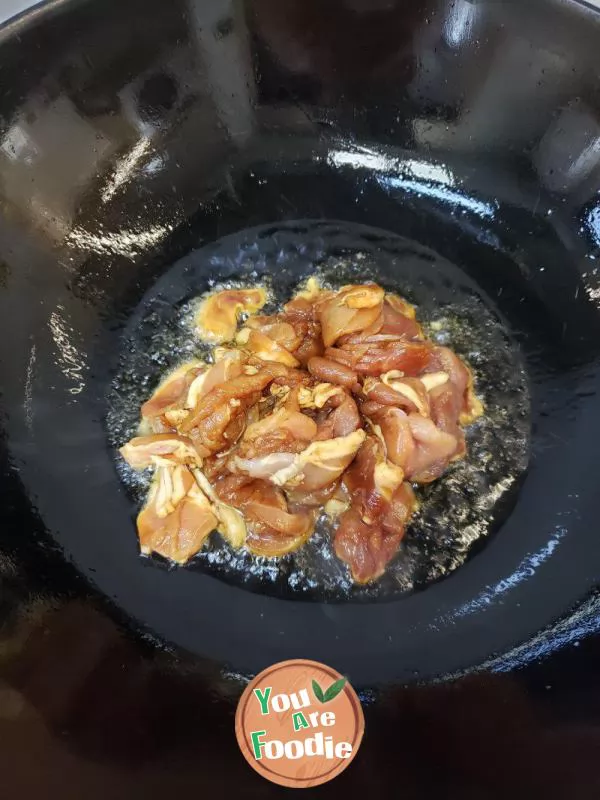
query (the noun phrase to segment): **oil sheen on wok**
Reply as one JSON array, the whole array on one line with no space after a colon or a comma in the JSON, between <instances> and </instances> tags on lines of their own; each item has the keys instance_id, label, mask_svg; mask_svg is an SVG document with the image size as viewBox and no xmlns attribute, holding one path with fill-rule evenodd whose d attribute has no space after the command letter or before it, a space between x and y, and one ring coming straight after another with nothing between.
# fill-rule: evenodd
<instances>
[{"instance_id":1,"label":"oil sheen on wok","mask_svg":"<svg viewBox=\"0 0 600 800\"><path fill-rule=\"evenodd\" d=\"M425 337L411 304L373 283L346 285L337 290L322 287L313 278L275 314L259 314L269 298L266 287L223 289L204 298L195 317L196 331L201 340L214 344L209 361L188 361L166 377L142 407L140 433L120 450L132 468L155 470L150 493L137 521L141 550L183 564L196 555L216 529L234 549L244 548L258 557L279 558L302 547L314 532L316 520L323 510L329 519L335 555L347 566L354 581L362 584L377 580L397 553L410 519L419 506L413 487L439 480L451 462L462 459L467 451L463 429L483 414L483 406L474 393L472 370L451 350Z\"/></svg>"},{"instance_id":2,"label":"oil sheen on wok","mask_svg":"<svg viewBox=\"0 0 600 800\"><path fill-rule=\"evenodd\" d=\"M346 563L335 554L332 532L336 523L320 508L314 532L300 548L278 558L253 555L247 547L234 548L219 533L209 535L198 554L185 564L185 572L207 573L221 581L254 592L293 600L340 602L349 600L386 601L412 590L419 590L450 574L482 549L501 527L516 502L529 460L531 424L529 383L520 348L492 298L482 291L464 270L413 241L379 229L349 223L306 220L248 229L196 249L150 282L123 330L120 353L112 371L105 430L115 456L115 465L131 503L132 528L122 532L125 537L135 536L135 520L148 495L154 473L153 469L133 470L117 451L125 442L139 435L140 408L167 376L189 361L212 362L215 344L204 342L197 333L199 301L220 289L267 288L267 303L256 315L276 314L314 276L322 287L338 290L345 285L374 283L412 303L427 339L454 351L473 371L476 395L484 403L485 413L464 429L467 446L465 458L452 461L441 479L413 486L419 505L406 528L401 545L379 579L364 583L355 582ZM160 556L151 556L151 569L182 569Z\"/></svg>"}]
</instances>

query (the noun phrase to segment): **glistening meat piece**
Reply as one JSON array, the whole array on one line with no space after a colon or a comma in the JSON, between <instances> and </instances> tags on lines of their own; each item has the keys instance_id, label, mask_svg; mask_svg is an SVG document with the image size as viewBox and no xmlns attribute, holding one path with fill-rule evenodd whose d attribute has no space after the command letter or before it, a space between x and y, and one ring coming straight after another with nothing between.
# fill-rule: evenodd
<instances>
[{"instance_id":1,"label":"glistening meat piece","mask_svg":"<svg viewBox=\"0 0 600 800\"><path fill-rule=\"evenodd\" d=\"M242 512L248 528L246 543L249 550L257 555L272 557L278 557L299 548L311 534L314 526L314 515L305 513L301 514L289 513L286 498L282 491L266 481L246 478L239 476L231 476L218 482L215 486L216 493L222 501Z\"/></svg>"},{"instance_id":2,"label":"glistening meat piece","mask_svg":"<svg viewBox=\"0 0 600 800\"><path fill-rule=\"evenodd\" d=\"M321 357L313 357L308 362L308 370L313 377L320 381L339 385L351 389L359 386L358 377L356 373L350 368L339 362L329 359Z\"/></svg>"},{"instance_id":3,"label":"glistening meat piece","mask_svg":"<svg viewBox=\"0 0 600 800\"><path fill-rule=\"evenodd\" d=\"M369 412L369 417L376 426L376 431L385 446L387 458L394 464L402 469L408 479L416 483L428 483L440 476L454 457L462 453L463 441L455 436L436 427L432 420L415 413L408 414L402 409L388 406L370 407L362 409Z\"/></svg>"},{"instance_id":4,"label":"glistening meat piece","mask_svg":"<svg viewBox=\"0 0 600 800\"><path fill-rule=\"evenodd\" d=\"M206 367L202 362L197 361L184 364L172 372L161 382L148 401L141 406L141 416L151 430L157 433L175 429L169 418L169 412L176 412L178 421L186 417L186 413L184 408L189 388L195 379L205 371Z\"/></svg>"},{"instance_id":5,"label":"glistening meat piece","mask_svg":"<svg viewBox=\"0 0 600 800\"><path fill-rule=\"evenodd\" d=\"M182 564L198 553L210 533L217 528L218 521L207 498L199 488L189 470L184 467L158 467L148 499L137 520L140 547L143 554L156 553L172 561Z\"/></svg>"},{"instance_id":6,"label":"glistening meat piece","mask_svg":"<svg viewBox=\"0 0 600 800\"><path fill-rule=\"evenodd\" d=\"M212 294L203 301L199 309L196 321L198 333L207 340L217 343L231 341L234 337L241 314L254 314L265 305L267 298L266 291L262 288L256 289L237 289L225 290Z\"/></svg>"},{"instance_id":7,"label":"glistening meat piece","mask_svg":"<svg viewBox=\"0 0 600 800\"><path fill-rule=\"evenodd\" d=\"M418 483L428 483L440 477L459 449L459 443L456 437L437 428L433 421L411 413L408 417L408 422L415 444L415 448L407 468L407 477Z\"/></svg>"},{"instance_id":8,"label":"glistening meat piece","mask_svg":"<svg viewBox=\"0 0 600 800\"><path fill-rule=\"evenodd\" d=\"M208 455L208 451L197 450L191 440L178 434L155 434L135 438L121 448L119 452L131 467L138 470L150 467L171 466L175 464L189 464L196 465L200 464L202 455Z\"/></svg>"},{"instance_id":9,"label":"glistening meat piece","mask_svg":"<svg viewBox=\"0 0 600 800\"><path fill-rule=\"evenodd\" d=\"M320 441L337 439L348 436L362 427L362 420L355 401L347 391L342 391L334 394L328 399L317 416L317 430L316 439Z\"/></svg>"},{"instance_id":10,"label":"glistening meat piece","mask_svg":"<svg viewBox=\"0 0 600 800\"><path fill-rule=\"evenodd\" d=\"M302 491L310 493L323 489L336 481L352 461L365 437L365 430L359 429L346 436L342 436L334 439L316 441L304 448L300 453L286 452L274 453L253 459L245 459L235 456L230 463L230 469L234 473L256 478L264 478L277 486L297 492Z\"/></svg>"},{"instance_id":11,"label":"glistening meat piece","mask_svg":"<svg viewBox=\"0 0 600 800\"><path fill-rule=\"evenodd\" d=\"M425 369L430 362L431 346L424 343L411 342L395 336L387 336L376 334L355 343L347 343L342 347L330 347L325 350L325 356L346 366L363 377L368 376L380 376L384 373L394 370L402 371L407 375L415 376Z\"/></svg>"},{"instance_id":12,"label":"glistening meat piece","mask_svg":"<svg viewBox=\"0 0 600 800\"><path fill-rule=\"evenodd\" d=\"M326 516L334 527L334 550L359 584L378 579L398 551L407 524L418 505L411 484L425 484L441 477L451 462L466 456L464 427L483 413L468 366L451 350L425 338L413 305L372 283L323 289L315 279L311 280L275 314L258 314L268 298L264 288L225 289L204 298L196 319L197 333L214 347L205 361L190 361L169 374L142 407L139 434L119 450L131 468L156 470L147 501L137 520L141 552L156 553L180 565L196 554L214 529L234 548L245 548L257 557L278 558L301 547L312 533L317 515Z\"/></svg>"},{"instance_id":13,"label":"glistening meat piece","mask_svg":"<svg viewBox=\"0 0 600 800\"><path fill-rule=\"evenodd\" d=\"M379 333L384 334L400 335L408 339L423 339L423 333L421 327L416 320L414 307L396 295L388 294L385 299L382 323Z\"/></svg>"},{"instance_id":14,"label":"glistening meat piece","mask_svg":"<svg viewBox=\"0 0 600 800\"><path fill-rule=\"evenodd\" d=\"M242 374L244 360L240 351L226 351L217 363L211 366L198 361L184 364L173 372L161 383L152 396L141 408L141 415L150 430L156 433L175 431L184 423L201 398L212 389Z\"/></svg>"},{"instance_id":15,"label":"glistening meat piece","mask_svg":"<svg viewBox=\"0 0 600 800\"><path fill-rule=\"evenodd\" d=\"M236 343L240 346L244 347L250 354L263 361L280 363L288 367L297 367L300 363L285 347L272 338L258 330L246 327L239 332L236 338Z\"/></svg>"},{"instance_id":16,"label":"glistening meat piece","mask_svg":"<svg viewBox=\"0 0 600 800\"><path fill-rule=\"evenodd\" d=\"M368 400L388 406L396 406L410 412L415 412L425 416L429 416L430 410L430 400L425 386L421 380L417 378L402 377L402 373L398 373L401 377L396 377L395 370L382 375L380 380L368 377L363 384L363 393L367 396Z\"/></svg>"},{"instance_id":17,"label":"glistening meat piece","mask_svg":"<svg viewBox=\"0 0 600 800\"><path fill-rule=\"evenodd\" d=\"M225 350L220 359L213 365L208 367L196 376L190 385L185 400L185 408L191 411L195 409L201 399L213 389L238 377L243 374L244 358L238 350Z\"/></svg>"},{"instance_id":18,"label":"glistening meat piece","mask_svg":"<svg viewBox=\"0 0 600 800\"><path fill-rule=\"evenodd\" d=\"M331 346L342 336L364 330L374 323L378 318L382 311L385 292L374 283L362 286L344 286L339 292L326 296L324 300L317 302L318 314L322 329L322 336L325 347Z\"/></svg>"},{"instance_id":19,"label":"glistening meat piece","mask_svg":"<svg viewBox=\"0 0 600 800\"><path fill-rule=\"evenodd\" d=\"M461 425L468 425L483 414L483 405L475 395L473 387L473 376L470 370L453 351L446 347L435 347L432 352L427 366L423 373L442 372L447 373L450 382L460 399L460 410L459 421Z\"/></svg>"},{"instance_id":20,"label":"glistening meat piece","mask_svg":"<svg viewBox=\"0 0 600 800\"><path fill-rule=\"evenodd\" d=\"M271 383L272 377L264 372L251 375L242 375L216 387L203 397L192 412L182 423L179 430L191 437L193 441L198 441L212 453L232 447L243 431L245 423L245 415L249 408L260 400L262 390Z\"/></svg>"},{"instance_id":21,"label":"glistening meat piece","mask_svg":"<svg viewBox=\"0 0 600 800\"><path fill-rule=\"evenodd\" d=\"M365 523L356 510L350 509L341 515L335 536L334 545L336 555L349 566L354 582L364 584L375 580L383 574L388 563L397 553L405 531L403 526ZM408 519L411 513L410 505L402 505Z\"/></svg>"},{"instance_id":22,"label":"glistening meat piece","mask_svg":"<svg viewBox=\"0 0 600 800\"><path fill-rule=\"evenodd\" d=\"M369 436L365 441L354 463L344 478L351 504L350 508L340 516L334 540L335 555L348 564L354 580L359 583L367 583L381 576L390 560L395 556L405 532L405 526L416 508L416 500L409 484L403 481L403 471L387 461L381 444L375 437Z\"/></svg>"},{"instance_id":23,"label":"glistening meat piece","mask_svg":"<svg viewBox=\"0 0 600 800\"><path fill-rule=\"evenodd\" d=\"M254 457L275 452L294 452L305 448L309 442L317 436L317 424L312 418L297 410L283 406L247 427L239 447L236 453L237 457Z\"/></svg>"},{"instance_id":24,"label":"glistening meat piece","mask_svg":"<svg viewBox=\"0 0 600 800\"><path fill-rule=\"evenodd\" d=\"M260 332L281 347L292 353L300 346L307 331L307 323L303 321L294 324L290 321L288 321L285 315L259 316L249 319L246 323L246 328Z\"/></svg>"}]
</instances>

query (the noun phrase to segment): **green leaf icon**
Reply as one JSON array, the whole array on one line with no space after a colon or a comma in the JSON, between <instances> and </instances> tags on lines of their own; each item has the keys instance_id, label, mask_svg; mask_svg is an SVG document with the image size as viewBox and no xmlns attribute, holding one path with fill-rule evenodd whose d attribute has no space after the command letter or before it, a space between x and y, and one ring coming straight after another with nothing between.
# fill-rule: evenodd
<instances>
[{"instance_id":1,"label":"green leaf icon","mask_svg":"<svg viewBox=\"0 0 600 800\"><path fill-rule=\"evenodd\" d=\"M323 691L317 681L313 679L312 682L312 688L316 698L322 703L325 703L324 695Z\"/></svg>"},{"instance_id":2,"label":"green leaf icon","mask_svg":"<svg viewBox=\"0 0 600 800\"><path fill-rule=\"evenodd\" d=\"M326 703L336 698L345 686L347 679L343 677L343 678L337 680L329 686L327 690L324 692L316 680L312 679L312 687L315 697L322 703Z\"/></svg>"},{"instance_id":3,"label":"green leaf icon","mask_svg":"<svg viewBox=\"0 0 600 800\"><path fill-rule=\"evenodd\" d=\"M342 677L342 678L336 681L328 688L324 694L324 700L321 702L328 702L334 699L343 689L346 683L346 678Z\"/></svg>"}]
</instances>

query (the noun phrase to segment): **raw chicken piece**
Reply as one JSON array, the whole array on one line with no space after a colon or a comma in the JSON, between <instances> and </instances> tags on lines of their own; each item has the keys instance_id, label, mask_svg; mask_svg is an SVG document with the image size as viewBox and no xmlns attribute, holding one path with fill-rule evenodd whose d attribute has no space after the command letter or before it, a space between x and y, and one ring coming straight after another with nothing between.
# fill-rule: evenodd
<instances>
[{"instance_id":1,"label":"raw chicken piece","mask_svg":"<svg viewBox=\"0 0 600 800\"><path fill-rule=\"evenodd\" d=\"M403 471L386 460L382 445L375 437L370 436L365 441L355 461L344 477L352 507L340 516L339 525L334 538L334 547L337 556L349 565L354 580L359 583L366 583L378 578L397 551L404 534L405 526L417 505L410 485L403 482Z\"/></svg>"},{"instance_id":2,"label":"raw chicken piece","mask_svg":"<svg viewBox=\"0 0 600 800\"><path fill-rule=\"evenodd\" d=\"M317 425L313 419L300 412L297 403L297 389L288 398L284 405L248 427L238 448L228 464L229 469L235 473L241 473L254 478L268 479L275 473L282 469L289 468L293 462L296 454L302 451L317 436Z\"/></svg>"},{"instance_id":3,"label":"raw chicken piece","mask_svg":"<svg viewBox=\"0 0 600 800\"><path fill-rule=\"evenodd\" d=\"M437 428L432 420L415 413L408 414L402 409L389 406L380 406L374 409L363 405L363 413L369 412L369 417L375 425L375 431L384 444L387 458L397 466L403 469L407 478L418 483L428 483L440 476L451 462L461 452L461 441L455 436Z\"/></svg>"},{"instance_id":4,"label":"raw chicken piece","mask_svg":"<svg viewBox=\"0 0 600 800\"><path fill-rule=\"evenodd\" d=\"M272 381L271 375L263 372L255 375L241 375L224 384L216 387L202 397L196 407L180 426L180 431L190 435L194 441L198 441L212 453L231 447L242 433L247 409L260 399L262 390Z\"/></svg>"},{"instance_id":5,"label":"raw chicken piece","mask_svg":"<svg viewBox=\"0 0 600 800\"><path fill-rule=\"evenodd\" d=\"M270 557L278 557L297 549L310 537L314 528L314 516L310 514L290 514L283 492L265 481L250 479L239 476L231 476L215 484L215 490L222 501L242 512L247 523L248 533L246 544L249 550L255 554Z\"/></svg>"},{"instance_id":6,"label":"raw chicken piece","mask_svg":"<svg viewBox=\"0 0 600 800\"><path fill-rule=\"evenodd\" d=\"M154 552L182 565L199 552L208 536L217 526L218 521L209 501L198 486L189 470L185 467L158 467L146 504L138 516L137 522L140 545L142 554L150 554Z\"/></svg>"},{"instance_id":7,"label":"raw chicken piece","mask_svg":"<svg viewBox=\"0 0 600 800\"><path fill-rule=\"evenodd\" d=\"M229 543L235 549L239 549L245 544L247 536L247 529L245 520L240 511L221 501L213 486L202 470L195 468L191 470L198 485L212 504L212 509L218 520L217 530Z\"/></svg>"},{"instance_id":8,"label":"raw chicken piece","mask_svg":"<svg viewBox=\"0 0 600 800\"><path fill-rule=\"evenodd\" d=\"M173 371L161 382L148 401L141 406L141 415L143 420L147 421L155 432L165 432L174 428L165 416L171 410L182 410L190 386L198 375L202 374L207 366L201 361L192 361L181 366ZM187 414L183 413L183 418Z\"/></svg>"},{"instance_id":9,"label":"raw chicken piece","mask_svg":"<svg viewBox=\"0 0 600 800\"><path fill-rule=\"evenodd\" d=\"M459 443L456 437L437 428L433 421L422 417L416 414L409 414L408 421L415 444L415 449L406 470L407 477L418 483L428 483L438 478L445 470L452 459L456 456L459 449Z\"/></svg>"},{"instance_id":10,"label":"raw chicken piece","mask_svg":"<svg viewBox=\"0 0 600 800\"><path fill-rule=\"evenodd\" d=\"M317 417L318 427L316 437L318 441L337 439L341 437L345 437L362 427L362 421L355 400L347 391L343 390L331 395L322 408L322 410Z\"/></svg>"},{"instance_id":11,"label":"raw chicken piece","mask_svg":"<svg viewBox=\"0 0 600 800\"><path fill-rule=\"evenodd\" d=\"M413 306L398 296L393 294L386 294L383 310L382 326L378 333L385 334L399 335L409 339L423 339L423 334L421 327L415 319L415 310Z\"/></svg>"},{"instance_id":12,"label":"raw chicken piece","mask_svg":"<svg viewBox=\"0 0 600 800\"><path fill-rule=\"evenodd\" d=\"M396 406L410 412L416 412L424 416L429 416L430 404L426 388L422 381L416 378L397 377L397 371L392 371L381 375L381 382L373 378L367 378L363 385L363 391L369 400L384 405Z\"/></svg>"},{"instance_id":13,"label":"raw chicken piece","mask_svg":"<svg viewBox=\"0 0 600 800\"><path fill-rule=\"evenodd\" d=\"M396 295L386 294L380 314L374 322L360 333L341 337L339 341L340 346L350 343L360 343L361 337L368 337L374 335L391 335L411 340L424 338L421 327L416 321L414 307Z\"/></svg>"},{"instance_id":14,"label":"raw chicken piece","mask_svg":"<svg viewBox=\"0 0 600 800\"><path fill-rule=\"evenodd\" d=\"M357 374L351 369L343 364L327 358L319 357L313 357L307 362L308 370L313 377L320 381L334 384L351 389L359 387Z\"/></svg>"},{"instance_id":15,"label":"raw chicken piece","mask_svg":"<svg viewBox=\"0 0 600 800\"><path fill-rule=\"evenodd\" d=\"M482 403L475 395L474 388L473 374L464 362L451 350L445 347L435 347L432 352L427 366L424 370L425 374L442 371L448 374L450 382L456 392L460 402L459 423L464 426L470 424L482 414L484 410Z\"/></svg>"},{"instance_id":16,"label":"raw chicken piece","mask_svg":"<svg viewBox=\"0 0 600 800\"><path fill-rule=\"evenodd\" d=\"M233 340L241 314L252 314L260 310L266 304L267 296L266 290L260 287L255 289L240 289L224 290L211 295L202 302L198 312L196 322L198 335L210 342L220 343Z\"/></svg>"},{"instance_id":17,"label":"raw chicken piece","mask_svg":"<svg viewBox=\"0 0 600 800\"><path fill-rule=\"evenodd\" d=\"M367 284L362 286L344 286L340 291L317 302L317 310L322 329L322 337L325 347L330 347L342 336L364 330L374 323L381 313L383 307L384 293L383 289L374 284Z\"/></svg>"},{"instance_id":18,"label":"raw chicken piece","mask_svg":"<svg viewBox=\"0 0 600 800\"><path fill-rule=\"evenodd\" d=\"M317 425L313 419L299 411L289 407L285 406L277 409L262 419L248 426L236 454L238 458L254 458L258 456L281 452L298 452L317 436Z\"/></svg>"},{"instance_id":19,"label":"raw chicken piece","mask_svg":"<svg viewBox=\"0 0 600 800\"><path fill-rule=\"evenodd\" d=\"M213 389L243 374L244 358L239 350L229 350L224 352L222 356L216 363L197 375L189 387L185 402L185 408L189 410L195 409L200 399Z\"/></svg>"},{"instance_id":20,"label":"raw chicken piece","mask_svg":"<svg viewBox=\"0 0 600 800\"><path fill-rule=\"evenodd\" d=\"M353 460L366 435L362 428L344 436L332 439L314 442L299 454L295 455L290 465L279 470L270 476L270 481L279 486L312 492L323 488L336 481Z\"/></svg>"},{"instance_id":21,"label":"raw chicken piece","mask_svg":"<svg viewBox=\"0 0 600 800\"><path fill-rule=\"evenodd\" d=\"M195 448L190 439L170 432L169 434L157 434L134 438L120 449L120 453L131 467L138 470L154 466L170 466L176 464L184 464L197 465L201 464L203 455L208 455L208 451Z\"/></svg>"},{"instance_id":22,"label":"raw chicken piece","mask_svg":"<svg viewBox=\"0 0 600 800\"><path fill-rule=\"evenodd\" d=\"M307 326L305 322L297 329L291 322L287 321L286 315L273 315L271 316L259 316L249 319L246 323L246 327L259 332L266 336L283 348L292 353L299 347L302 342Z\"/></svg>"},{"instance_id":23,"label":"raw chicken piece","mask_svg":"<svg viewBox=\"0 0 600 800\"><path fill-rule=\"evenodd\" d=\"M369 417L375 425L375 432L384 444L386 456L391 462L402 469L408 474L414 455L416 445L409 421L409 416L401 408L383 406L370 413Z\"/></svg>"},{"instance_id":24,"label":"raw chicken piece","mask_svg":"<svg viewBox=\"0 0 600 800\"><path fill-rule=\"evenodd\" d=\"M322 409L331 398L337 395L342 396L346 394L344 389L340 386L329 383L319 383L309 388L300 386L298 394L298 401L301 408L315 410Z\"/></svg>"},{"instance_id":25,"label":"raw chicken piece","mask_svg":"<svg viewBox=\"0 0 600 800\"><path fill-rule=\"evenodd\" d=\"M324 350L321 327L315 303L319 296L322 300L325 295L316 285L310 289L298 295L285 305L282 317L292 325L297 335L301 337L301 342L294 351L294 355L302 365L306 365L310 358L322 355Z\"/></svg>"},{"instance_id":26,"label":"raw chicken piece","mask_svg":"<svg viewBox=\"0 0 600 800\"><path fill-rule=\"evenodd\" d=\"M300 363L291 353L276 341L263 333L257 330L247 327L241 329L236 338L236 343L260 360L265 361L278 363L288 367L297 367Z\"/></svg>"},{"instance_id":27,"label":"raw chicken piece","mask_svg":"<svg viewBox=\"0 0 600 800\"><path fill-rule=\"evenodd\" d=\"M325 357L338 361L361 375L377 377L391 370L400 370L406 375L416 376L429 365L431 346L425 343L411 342L398 337L377 334L363 339L361 343L347 344L340 348L328 347L325 352Z\"/></svg>"}]
</instances>

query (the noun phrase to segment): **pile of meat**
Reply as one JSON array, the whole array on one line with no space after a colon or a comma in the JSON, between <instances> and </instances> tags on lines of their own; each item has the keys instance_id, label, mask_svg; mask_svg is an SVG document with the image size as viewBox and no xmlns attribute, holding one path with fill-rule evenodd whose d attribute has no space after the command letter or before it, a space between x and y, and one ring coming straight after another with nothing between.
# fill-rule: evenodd
<instances>
[{"instance_id":1,"label":"pile of meat","mask_svg":"<svg viewBox=\"0 0 600 800\"><path fill-rule=\"evenodd\" d=\"M312 534L317 517L324 511L333 521L334 553L349 566L354 580L363 583L379 578L399 548L407 523L417 506L412 484L426 484L440 477L451 462L465 456L464 427L483 412L474 392L471 371L452 351L425 338L410 304L374 284L344 286L338 292L324 289L313 279L278 314L257 316L268 298L263 288L217 291L202 302L197 318L198 335L214 344L212 363L190 362L170 374L141 408L141 433L120 450L133 469L155 469L151 491L137 521L142 553L154 553L183 564L200 550L210 533L217 529L234 548L245 547L257 556L278 557L300 548Z\"/></svg>"}]
</instances>

